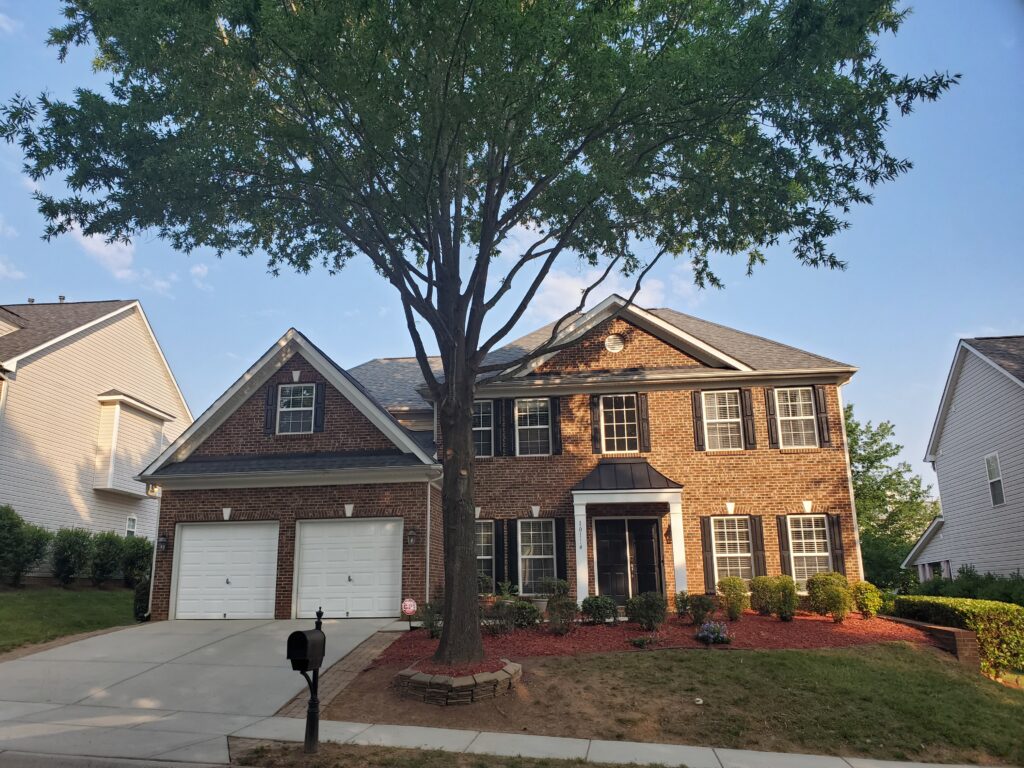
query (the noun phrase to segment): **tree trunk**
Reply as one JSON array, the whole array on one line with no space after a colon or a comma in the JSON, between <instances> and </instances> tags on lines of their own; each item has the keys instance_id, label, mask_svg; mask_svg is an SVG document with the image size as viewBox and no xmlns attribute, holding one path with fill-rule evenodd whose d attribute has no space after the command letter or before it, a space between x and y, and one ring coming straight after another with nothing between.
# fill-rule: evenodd
<instances>
[{"instance_id":1,"label":"tree trunk","mask_svg":"<svg viewBox=\"0 0 1024 768\"><path fill-rule=\"evenodd\" d=\"M473 471L474 455L472 425L473 381L469 375L465 383L454 381L447 385L448 397L438 405L438 417L442 443L444 472L442 492L445 580L442 633L434 661L446 664L459 664L481 660L484 656L479 623L474 504L473 499Z\"/></svg>"}]
</instances>

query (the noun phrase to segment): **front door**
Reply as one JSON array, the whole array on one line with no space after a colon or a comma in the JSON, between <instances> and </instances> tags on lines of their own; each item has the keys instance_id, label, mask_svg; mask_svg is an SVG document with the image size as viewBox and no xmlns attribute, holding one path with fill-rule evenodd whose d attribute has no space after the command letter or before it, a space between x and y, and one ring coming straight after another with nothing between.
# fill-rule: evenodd
<instances>
[{"instance_id":1,"label":"front door","mask_svg":"<svg viewBox=\"0 0 1024 768\"><path fill-rule=\"evenodd\" d=\"M621 605L631 596L646 592L662 592L661 567L661 556L658 521L653 519L597 519L594 524L597 560L596 567L598 594L610 596Z\"/></svg>"}]
</instances>

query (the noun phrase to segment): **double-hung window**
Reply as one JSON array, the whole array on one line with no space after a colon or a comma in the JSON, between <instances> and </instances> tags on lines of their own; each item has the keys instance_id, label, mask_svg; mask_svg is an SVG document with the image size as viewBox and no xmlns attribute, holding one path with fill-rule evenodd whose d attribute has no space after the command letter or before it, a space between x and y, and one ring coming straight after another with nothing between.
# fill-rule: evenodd
<instances>
[{"instance_id":1,"label":"double-hung window","mask_svg":"<svg viewBox=\"0 0 1024 768\"><path fill-rule=\"evenodd\" d=\"M603 453L626 453L639 451L639 429L637 405L637 398L635 394L625 395L602 395L601 400L601 428Z\"/></svg>"},{"instance_id":2,"label":"double-hung window","mask_svg":"<svg viewBox=\"0 0 1024 768\"><path fill-rule=\"evenodd\" d=\"M716 583L721 579L728 576L736 576L749 581L753 576L753 552L749 518L745 516L712 518L712 544Z\"/></svg>"},{"instance_id":3,"label":"double-hung window","mask_svg":"<svg viewBox=\"0 0 1024 768\"><path fill-rule=\"evenodd\" d=\"M520 571L520 593L526 595L540 593L542 579L556 577L554 520L518 520L518 539Z\"/></svg>"},{"instance_id":4,"label":"double-hung window","mask_svg":"<svg viewBox=\"0 0 1024 768\"><path fill-rule=\"evenodd\" d=\"M777 421L779 430L780 448L817 447L817 432L813 390L809 387L775 389Z\"/></svg>"},{"instance_id":5,"label":"double-hung window","mask_svg":"<svg viewBox=\"0 0 1024 768\"><path fill-rule=\"evenodd\" d=\"M739 390L702 392L707 450L743 450L742 419Z\"/></svg>"},{"instance_id":6,"label":"double-hung window","mask_svg":"<svg viewBox=\"0 0 1024 768\"><path fill-rule=\"evenodd\" d=\"M545 456L551 454L551 417L550 402L548 398L526 398L515 400L516 448L516 455L521 456Z\"/></svg>"},{"instance_id":7,"label":"double-hung window","mask_svg":"<svg viewBox=\"0 0 1024 768\"><path fill-rule=\"evenodd\" d=\"M279 386L278 397L277 434L301 434L313 432L315 394L315 384L285 384Z\"/></svg>"},{"instance_id":8,"label":"double-hung window","mask_svg":"<svg viewBox=\"0 0 1024 768\"><path fill-rule=\"evenodd\" d=\"M136 536L137 530L137 516L131 515L126 518L125 537L132 537Z\"/></svg>"},{"instance_id":9,"label":"double-hung window","mask_svg":"<svg viewBox=\"0 0 1024 768\"><path fill-rule=\"evenodd\" d=\"M475 457L490 457L494 455L493 400L480 400L473 403L472 424Z\"/></svg>"},{"instance_id":10,"label":"double-hung window","mask_svg":"<svg viewBox=\"0 0 1024 768\"><path fill-rule=\"evenodd\" d=\"M797 515L788 517L788 524L793 577L800 589L804 588L808 578L817 573L827 572L831 570L831 556L827 520L824 515Z\"/></svg>"},{"instance_id":11,"label":"double-hung window","mask_svg":"<svg viewBox=\"0 0 1024 768\"><path fill-rule=\"evenodd\" d=\"M495 560L494 537L494 521L475 521L475 544L478 574L489 578L493 588L494 580L494 566Z\"/></svg>"},{"instance_id":12,"label":"double-hung window","mask_svg":"<svg viewBox=\"0 0 1024 768\"><path fill-rule=\"evenodd\" d=\"M1001 476L1001 469L998 454L993 453L986 456L985 460L991 500L994 507L1002 505L1005 501Z\"/></svg>"}]
</instances>

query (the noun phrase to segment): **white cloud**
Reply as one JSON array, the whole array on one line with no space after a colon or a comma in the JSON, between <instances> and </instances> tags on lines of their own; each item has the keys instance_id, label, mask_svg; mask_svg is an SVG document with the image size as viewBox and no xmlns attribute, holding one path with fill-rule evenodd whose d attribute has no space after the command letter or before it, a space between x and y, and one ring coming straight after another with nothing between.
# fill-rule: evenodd
<instances>
[{"instance_id":1,"label":"white cloud","mask_svg":"<svg viewBox=\"0 0 1024 768\"><path fill-rule=\"evenodd\" d=\"M173 299L171 289L179 279L176 273L160 275L147 268L137 269L134 263L135 249L134 243L108 242L101 236L84 234L79 226L75 225L71 229L72 238L98 263L116 279L122 282L136 284L144 289Z\"/></svg>"},{"instance_id":2,"label":"white cloud","mask_svg":"<svg viewBox=\"0 0 1024 768\"><path fill-rule=\"evenodd\" d=\"M192 266L189 271L194 285L199 289L205 291L213 291L213 286L205 280L209 273L209 266L203 263L197 263Z\"/></svg>"},{"instance_id":3,"label":"white cloud","mask_svg":"<svg viewBox=\"0 0 1024 768\"><path fill-rule=\"evenodd\" d=\"M15 228L7 223L3 214L0 214L0 237L6 237L10 238L17 237L18 233Z\"/></svg>"},{"instance_id":4,"label":"white cloud","mask_svg":"<svg viewBox=\"0 0 1024 768\"><path fill-rule=\"evenodd\" d=\"M531 319L541 322L555 320L578 305L583 291L600 277L602 269L588 268L575 273L554 270L549 274L526 313ZM635 277L626 277L619 274L610 274L590 295L587 308L591 308L612 293L629 297L635 286ZM657 307L665 304L666 284L664 280L648 276L641 284L641 288L634 300L638 305L645 307Z\"/></svg>"},{"instance_id":5,"label":"white cloud","mask_svg":"<svg viewBox=\"0 0 1024 768\"><path fill-rule=\"evenodd\" d=\"M0 13L0 34L13 35L16 31L20 30L22 26L21 22L5 14Z\"/></svg>"},{"instance_id":6,"label":"white cloud","mask_svg":"<svg viewBox=\"0 0 1024 768\"><path fill-rule=\"evenodd\" d=\"M21 271L12 263L4 257L0 255L0 280L19 280L25 278L25 273Z\"/></svg>"}]
</instances>

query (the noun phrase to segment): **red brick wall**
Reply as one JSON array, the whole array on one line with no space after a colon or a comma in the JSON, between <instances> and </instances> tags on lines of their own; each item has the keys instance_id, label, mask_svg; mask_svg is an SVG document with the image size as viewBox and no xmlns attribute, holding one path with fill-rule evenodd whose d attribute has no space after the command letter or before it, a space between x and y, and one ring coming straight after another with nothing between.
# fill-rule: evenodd
<instances>
[{"instance_id":1,"label":"red brick wall","mask_svg":"<svg viewBox=\"0 0 1024 768\"><path fill-rule=\"evenodd\" d=\"M417 483L241 489L194 490L165 490L162 499L158 536L167 538L167 550L158 554L153 590L152 618L165 620L168 616L176 526L180 523L203 522L223 522L222 508L232 508L231 522L276 520L280 522L275 618L286 619L291 617L296 520L342 518L346 503L355 504L353 518L380 517L399 517L404 519L402 595L424 602L425 588L427 483ZM408 544L409 533L415 534L415 545ZM432 532L431 548L435 546L436 534ZM431 521L432 531L437 527L436 518ZM438 498L434 515L440 513Z\"/></svg>"},{"instance_id":2,"label":"red brick wall","mask_svg":"<svg viewBox=\"0 0 1024 768\"><path fill-rule=\"evenodd\" d=\"M397 451L396 446L337 390L332 386L299 354L295 354L270 380L269 385L274 386L292 382L292 371L300 370L300 383L326 383L324 431L310 434L264 434L266 387L262 387L244 403L212 434L198 446L193 455L200 456L246 455L276 453L350 452Z\"/></svg>"}]
</instances>

